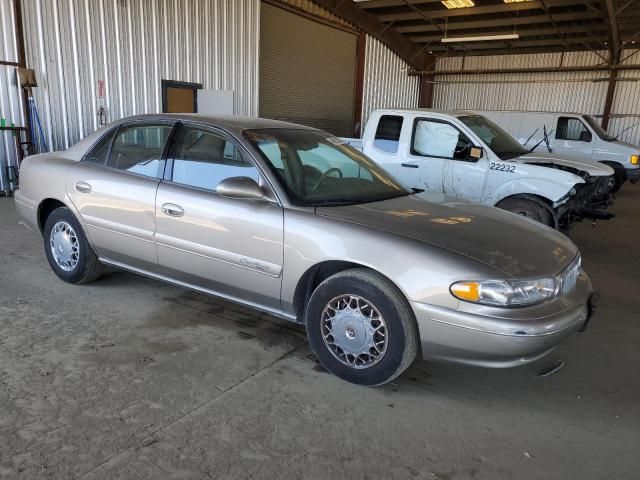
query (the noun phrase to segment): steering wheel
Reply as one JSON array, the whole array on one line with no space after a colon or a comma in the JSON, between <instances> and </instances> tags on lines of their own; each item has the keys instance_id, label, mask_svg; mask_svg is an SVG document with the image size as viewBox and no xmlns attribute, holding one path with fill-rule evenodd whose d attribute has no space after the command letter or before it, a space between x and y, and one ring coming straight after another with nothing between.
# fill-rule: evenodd
<instances>
[{"instance_id":1,"label":"steering wheel","mask_svg":"<svg viewBox=\"0 0 640 480\"><path fill-rule=\"evenodd\" d=\"M331 173L336 172L338 173L338 178L343 178L343 174L341 170L340 169L336 167L332 167L323 173L320 177L312 187L310 192L315 192L317 189Z\"/></svg>"}]
</instances>

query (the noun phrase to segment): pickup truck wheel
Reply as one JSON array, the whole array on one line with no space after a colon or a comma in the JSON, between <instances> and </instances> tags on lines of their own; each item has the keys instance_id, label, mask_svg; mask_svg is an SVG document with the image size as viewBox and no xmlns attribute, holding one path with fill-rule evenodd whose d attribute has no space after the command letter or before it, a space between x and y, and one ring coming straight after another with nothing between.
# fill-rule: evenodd
<instances>
[{"instance_id":1,"label":"pickup truck wheel","mask_svg":"<svg viewBox=\"0 0 640 480\"><path fill-rule=\"evenodd\" d=\"M507 198L496 205L497 207L526 217L553 228L555 228L555 223L552 212L551 212L544 206L533 200L524 198Z\"/></svg>"},{"instance_id":2,"label":"pickup truck wheel","mask_svg":"<svg viewBox=\"0 0 640 480\"><path fill-rule=\"evenodd\" d=\"M61 207L54 210L47 218L44 229L44 246L47 259L54 273L63 281L74 284L86 283L95 280L101 275L103 268L88 242L84 233L79 223L71 211L65 207Z\"/></svg>"},{"instance_id":3,"label":"pickup truck wheel","mask_svg":"<svg viewBox=\"0 0 640 480\"><path fill-rule=\"evenodd\" d=\"M305 312L307 334L312 348L320 363L330 372L344 380L361 385L375 386L390 382L403 372L413 361L418 351L418 331L413 315L405 299L393 284L374 272L362 269L350 269L336 274L323 281L313 292Z\"/></svg>"}]
</instances>

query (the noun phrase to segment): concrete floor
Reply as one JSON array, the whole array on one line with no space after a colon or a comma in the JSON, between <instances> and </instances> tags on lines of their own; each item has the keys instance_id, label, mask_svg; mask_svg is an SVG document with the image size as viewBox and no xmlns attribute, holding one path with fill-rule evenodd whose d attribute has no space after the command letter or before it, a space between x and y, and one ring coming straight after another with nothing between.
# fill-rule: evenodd
<instances>
[{"instance_id":1,"label":"concrete floor","mask_svg":"<svg viewBox=\"0 0 640 480\"><path fill-rule=\"evenodd\" d=\"M0 478L105 479L213 478L486 479L640 479L640 323L639 186L626 185L613 208L619 217L594 229L587 223L579 224L570 235L583 251L584 264L602 298L596 317L586 333L573 336L548 358L534 365L510 370L489 370L417 361L396 383L375 390L353 386L325 373L314 360L301 328L206 296L125 273L112 274L88 286L70 286L58 280L47 266L40 239L18 225L12 199L0 199L0 440ZM536 375L560 358L567 363L558 373L544 378Z\"/></svg>"}]
</instances>

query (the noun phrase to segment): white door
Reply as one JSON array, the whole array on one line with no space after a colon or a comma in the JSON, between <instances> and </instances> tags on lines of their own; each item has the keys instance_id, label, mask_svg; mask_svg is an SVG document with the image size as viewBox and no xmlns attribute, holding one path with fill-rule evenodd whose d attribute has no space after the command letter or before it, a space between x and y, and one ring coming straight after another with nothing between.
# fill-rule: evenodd
<instances>
[{"instance_id":1,"label":"white door","mask_svg":"<svg viewBox=\"0 0 640 480\"><path fill-rule=\"evenodd\" d=\"M414 180L410 186L424 189L433 192L449 193L459 197L466 198L469 190L463 185L474 168L473 164L467 160L472 145L467 136L452 124L443 120L432 118L416 118L414 122L409 152L401 166L414 171L409 174Z\"/></svg>"},{"instance_id":2,"label":"white door","mask_svg":"<svg viewBox=\"0 0 640 480\"><path fill-rule=\"evenodd\" d=\"M552 136L552 151L557 154L573 158L590 159L592 156L595 144L596 138L580 118L569 116L558 116L555 132Z\"/></svg>"}]
</instances>

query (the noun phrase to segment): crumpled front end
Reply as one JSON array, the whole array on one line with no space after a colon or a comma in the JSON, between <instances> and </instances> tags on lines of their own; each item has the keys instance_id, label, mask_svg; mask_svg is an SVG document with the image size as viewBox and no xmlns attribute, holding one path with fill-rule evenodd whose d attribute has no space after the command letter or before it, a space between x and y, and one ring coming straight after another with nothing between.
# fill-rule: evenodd
<instances>
[{"instance_id":1,"label":"crumpled front end","mask_svg":"<svg viewBox=\"0 0 640 480\"><path fill-rule=\"evenodd\" d=\"M608 210L613 203L612 195L609 193L613 182L612 176L592 176L584 172L577 172L584 179L585 183L575 185L569 193L562 199L556 203L559 227L563 229L568 229L576 223L585 219L596 221L597 220L608 220L616 216Z\"/></svg>"}]
</instances>

